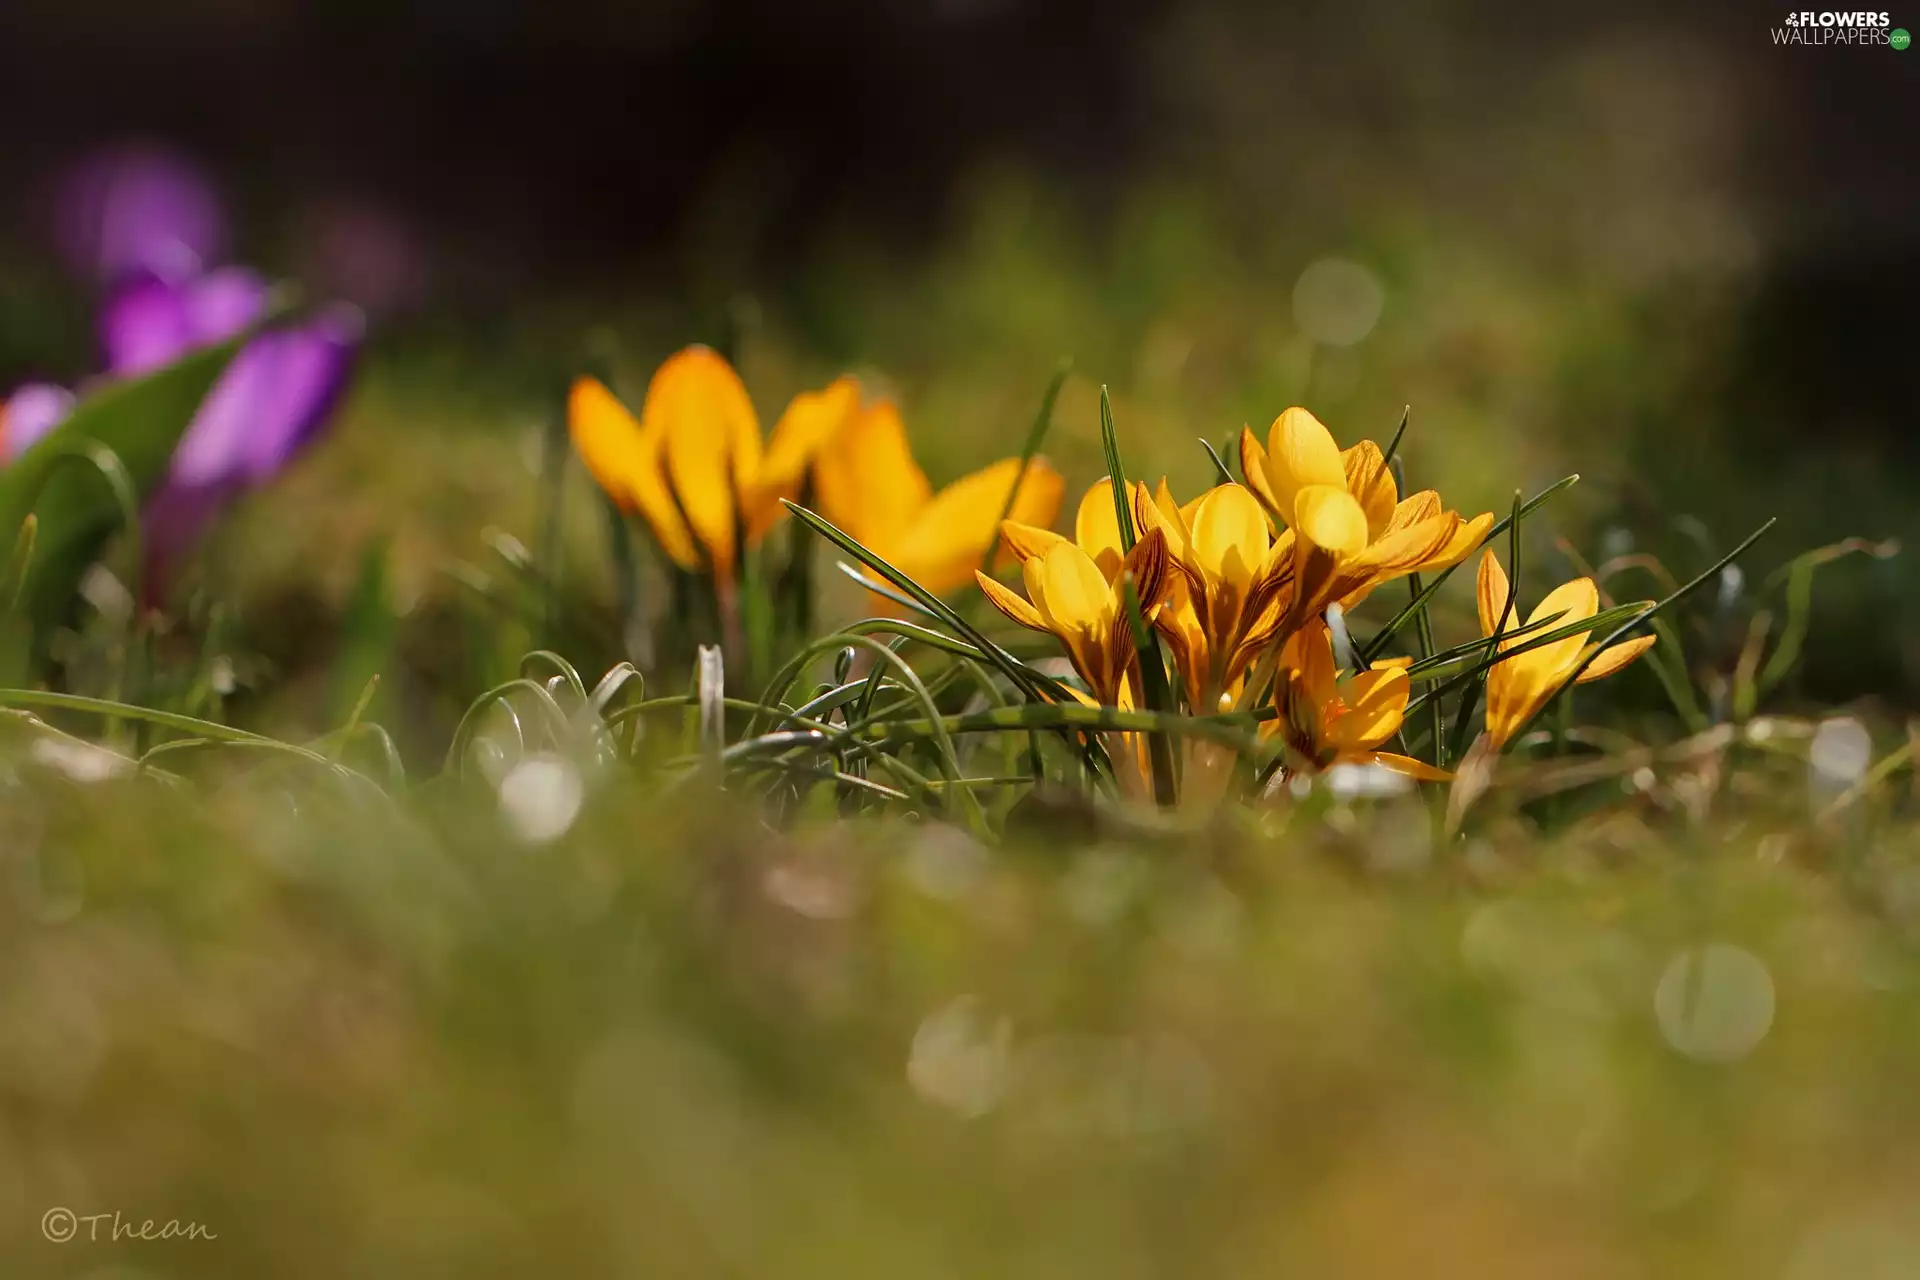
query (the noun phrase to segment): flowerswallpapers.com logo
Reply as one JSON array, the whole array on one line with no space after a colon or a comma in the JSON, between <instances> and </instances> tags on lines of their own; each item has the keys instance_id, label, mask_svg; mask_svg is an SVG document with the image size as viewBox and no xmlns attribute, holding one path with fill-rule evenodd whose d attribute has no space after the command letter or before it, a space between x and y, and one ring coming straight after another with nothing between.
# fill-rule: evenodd
<instances>
[{"instance_id":1,"label":"flowerswallpapers.com logo","mask_svg":"<svg viewBox=\"0 0 1920 1280\"><path fill-rule=\"evenodd\" d=\"M1825 45L1884 46L1903 51L1911 44L1907 30L1893 27L1889 13L1866 11L1796 11L1787 14L1783 25L1772 30L1773 42L1777 45Z\"/></svg>"}]
</instances>

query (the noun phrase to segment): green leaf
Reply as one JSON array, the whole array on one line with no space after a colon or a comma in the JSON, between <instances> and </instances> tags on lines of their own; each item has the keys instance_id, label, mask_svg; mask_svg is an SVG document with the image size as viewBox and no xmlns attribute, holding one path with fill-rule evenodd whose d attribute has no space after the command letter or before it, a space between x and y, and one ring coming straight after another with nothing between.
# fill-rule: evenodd
<instances>
[{"instance_id":1,"label":"green leaf","mask_svg":"<svg viewBox=\"0 0 1920 1280\"><path fill-rule=\"evenodd\" d=\"M19 607L32 626L39 647L70 608L83 573L98 557L105 543L128 519L121 481L138 500L147 497L164 478L177 445L205 396L238 350L244 336L195 353L145 377L108 384L82 401L69 418L0 473L0 529L17 530L31 512L38 520L33 555L19 582Z\"/></svg>"},{"instance_id":2,"label":"green leaf","mask_svg":"<svg viewBox=\"0 0 1920 1280\"><path fill-rule=\"evenodd\" d=\"M1135 544L1137 535L1132 516L1131 504L1124 467L1120 457L1115 426L1107 387L1103 383L1100 394L1100 427L1111 493L1115 505L1116 519L1123 552L1130 552Z\"/></svg>"}]
</instances>

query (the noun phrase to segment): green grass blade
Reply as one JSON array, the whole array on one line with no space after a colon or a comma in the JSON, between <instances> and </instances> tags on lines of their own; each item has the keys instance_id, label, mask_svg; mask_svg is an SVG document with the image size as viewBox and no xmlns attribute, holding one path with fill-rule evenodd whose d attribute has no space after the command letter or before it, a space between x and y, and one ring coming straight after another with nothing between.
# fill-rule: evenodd
<instances>
[{"instance_id":1,"label":"green grass blade","mask_svg":"<svg viewBox=\"0 0 1920 1280\"><path fill-rule=\"evenodd\" d=\"M1137 540L1125 470L1120 454L1108 390L1103 383L1100 392L1100 428L1111 493L1114 503L1123 553L1131 551Z\"/></svg>"},{"instance_id":2,"label":"green grass blade","mask_svg":"<svg viewBox=\"0 0 1920 1280\"><path fill-rule=\"evenodd\" d=\"M114 382L87 396L66 420L0 473L0 528L17 529L30 512L38 516L35 552L18 587L22 610L31 618L40 646L71 607L80 578L116 530L126 526L129 493L135 505L162 482L179 441L205 397L238 350L245 336L194 353L145 377ZM100 449L110 452L129 492L123 494L109 472L106 486L62 464L78 451L98 460Z\"/></svg>"},{"instance_id":3,"label":"green grass blade","mask_svg":"<svg viewBox=\"0 0 1920 1280\"><path fill-rule=\"evenodd\" d=\"M946 625L975 646L986 659L1001 669L1017 687L1034 697L1046 697L1046 688L1033 673L1004 653L971 623L934 595L820 515L790 501L782 503L800 522L885 579L913 601L923 611Z\"/></svg>"},{"instance_id":4,"label":"green grass blade","mask_svg":"<svg viewBox=\"0 0 1920 1280\"><path fill-rule=\"evenodd\" d=\"M1410 404L1403 407L1402 416L1389 442L1383 451L1383 464L1390 466L1395 460L1399 446L1410 422Z\"/></svg>"},{"instance_id":5,"label":"green grass blade","mask_svg":"<svg viewBox=\"0 0 1920 1280\"><path fill-rule=\"evenodd\" d=\"M1198 440L1207 453L1215 468L1217 484L1229 484L1234 483L1234 477L1228 465L1223 459L1220 453L1212 443L1202 437Z\"/></svg>"}]
</instances>

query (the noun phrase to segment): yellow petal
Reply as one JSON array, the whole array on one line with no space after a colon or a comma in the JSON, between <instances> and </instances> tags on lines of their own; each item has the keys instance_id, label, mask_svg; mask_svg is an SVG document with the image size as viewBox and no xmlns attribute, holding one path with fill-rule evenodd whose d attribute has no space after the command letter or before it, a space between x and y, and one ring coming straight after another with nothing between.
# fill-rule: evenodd
<instances>
[{"instance_id":1,"label":"yellow petal","mask_svg":"<svg viewBox=\"0 0 1920 1280\"><path fill-rule=\"evenodd\" d=\"M1371 751L1399 731L1410 694L1409 677L1403 669L1393 668L1359 673L1349 678L1339 692L1345 711L1330 722L1329 731L1334 744L1341 753Z\"/></svg>"},{"instance_id":2,"label":"yellow petal","mask_svg":"<svg viewBox=\"0 0 1920 1280\"><path fill-rule=\"evenodd\" d=\"M1418 759L1397 753L1373 751L1354 762L1378 765L1420 781L1446 781L1452 778L1453 774Z\"/></svg>"},{"instance_id":3,"label":"yellow petal","mask_svg":"<svg viewBox=\"0 0 1920 1280\"><path fill-rule=\"evenodd\" d=\"M1157 494L1151 496L1143 482L1133 485L1133 510L1137 529L1143 534L1158 528L1166 540L1169 554L1176 562L1186 561L1189 554L1189 534L1185 518L1167 486L1166 480L1162 477Z\"/></svg>"},{"instance_id":4,"label":"yellow petal","mask_svg":"<svg viewBox=\"0 0 1920 1280\"><path fill-rule=\"evenodd\" d=\"M1022 578L1027 597L1050 630L1055 629L1052 614L1045 598L1045 555L1022 562ZM1059 545L1068 546L1073 545L1065 539L1061 539Z\"/></svg>"},{"instance_id":5,"label":"yellow petal","mask_svg":"<svg viewBox=\"0 0 1920 1280\"><path fill-rule=\"evenodd\" d=\"M1124 555L1114 499L1113 487L1109 478L1104 478L1085 491L1076 511L1074 541L1091 557L1109 579L1117 572Z\"/></svg>"},{"instance_id":6,"label":"yellow petal","mask_svg":"<svg viewBox=\"0 0 1920 1280\"><path fill-rule=\"evenodd\" d=\"M1246 641L1262 648L1272 637L1272 631L1282 622L1287 606L1291 605L1297 565L1294 549L1295 535L1289 529L1275 540L1262 563L1257 568L1242 611L1242 621L1246 629Z\"/></svg>"},{"instance_id":7,"label":"yellow petal","mask_svg":"<svg viewBox=\"0 0 1920 1280\"><path fill-rule=\"evenodd\" d=\"M642 413L645 429L659 434L664 442L667 473L688 526L707 550L716 576L729 576L735 557L738 477L758 474L761 446L758 423L746 389L730 365L711 349L695 346L679 351L660 366L650 383Z\"/></svg>"},{"instance_id":8,"label":"yellow petal","mask_svg":"<svg viewBox=\"0 0 1920 1280\"><path fill-rule=\"evenodd\" d=\"M1435 490L1422 490L1396 503L1389 521L1388 530L1395 530L1410 527L1442 514L1444 506Z\"/></svg>"},{"instance_id":9,"label":"yellow petal","mask_svg":"<svg viewBox=\"0 0 1920 1280\"><path fill-rule=\"evenodd\" d=\"M1284 517L1294 510L1296 497L1303 488L1326 486L1346 492L1346 473L1339 449L1332 436L1313 414L1303 408L1293 407L1284 411L1271 427L1268 442L1267 476L1277 511Z\"/></svg>"},{"instance_id":10,"label":"yellow petal","mask_svg":"<svg viewBox=\"0 0 1920 1280\"><path fill-rule=\"evenodd\" d=\"M575 447L592 476L623 510L638 510L648 522L658 545L679 567L696 570L701 557L666 485L658 436L648 434L630 412L597 380L583 377L575 382L569 397L569 428Z\"/></svg>"},{"instance_id":11,"label":"yellow petal","mask_svg":"<svg viewBox=\"0 0 1920 1280\"><path fill-rule=\"evenodd\" d=\"M1183 507L1176 500L1164 475L1153 494L1153 502L1160 513L1171 523L1177 526L1184 537L1189 523Z\"/></svg>"},{"instance_id":12,"label":"yellow petal","mask_svg":"<svg viewBox=\"0 0 1920 1280\"><path fill-rule=\"evenodd\" d=\"M1303 688L1317 706L1324 707L1331 704L1337 696L1337 674L1333 655L1330 629L1322 620L1314 619L1288 639L1279 660L1279 668L1298 673L1303 683Z\"/></svg>"},{"instance_id":13,"label":"yellow petal","mask_svg":"<svg viewBox=\"0 0 1920 1280\"><path fill-rule=\"evenodd\" d=\"M858 412L816 457L814 471L816 497L821 515L876 552L891 559L891 550L932 495L930 482L914 460L898 410L888 401Z\"/></svg>"},{"instance_id":14,"label":"yellow petal","mask_svg":"<svg viewBox=\"0 0 1920 1280\"><path fill-rule=\"evenodd\" d=\"M1592 579L1582 577L1562 584L1549 593L1529 615L1527 621L1529 625L1558 616L1560 625L1582 621L1593 616L1598 606L1598 591Z\"/></svg>"},{"instance_id":15,"label":"yellow petal","mask_svg":"<svg viewBox=\"0 0 1920 1280\"><path fill-rule=\"evenodd\" d=\"M1204 575L1230 585L1238 596L1244 597L1258 568L1266 561L1270 538L1268 523L1257 499L1249 490L1236 484L1222 484L1203 495L1196 508L1191 531L1190 556Z\"/></svg>"},{"instance_id":16,"label":"yellow petal","mask_svg":"<svg viewBox=\"0 0 1920 1280\"><path fill-rule=\"evenodd\" d=\"M1193 602L1190 585L1183 575L1175 573L1170 575L1166 601L1155 617L1155 626L1167 639L1173 651L1177 668L1181 672L1189 706L1199 707L1210 673L1209 648Z\"/></svg>"},{"instance_id":17,"label":"yellow petal","mask_svg":"<svg viewBox=\"0 0 1920 1280\"><path fill-rule=\"evenodd\" d=\"M1555 619L1540 632L1519 641L1522 645L1549 631L1591 618L1597 610L1598 600L1597 588L1591 579L1579 578L1563 584L1548 594L1528 617L1529 625ZM1520 654L1516 660L1524 664L1532 680L1556 687L1579 661L1581 651L1591 633L1579 632Z\"/></svg>"},{"instance_id":18,"label":"yellow petal","mask_svg":"<svg viewBox=\"0 0 1920 1280\"><path fill-rule=\"evenodd\" d=\"M1300 541L1342 558L1356 555L1366 548L1368 540L1367 516L1358 502L1341 487L1325 485L1309 485L1301 488L1294 500L1292 526Z\"/></svg>"},{"instance_id":19,"label":"yellow petal","mask_svg":"<svg viewBox=\"0 0 1920 1280\"><path fill-rule=\"evenodd\" d=\"M1483 554L1478 570L1476 584L1476 601L1482 636L1493 637L1501 625L1504 616L1510 623L1512 615L1508 608L1509 580L1493 550L1489 548Z\"/></svg>"},{"instance_id":20,"label":"yellow petal","mask_svg":"<svg viewBox=\"0 0 1920 1280\"><path fill-rule=\"evenodd\" d=\"M859 408L860 385L851 377L841 377L822 390L803 392L794 397L776 424L756 475L751 476L743 494L749 543L757 543L785 512L779 500L798 498L814 456L843 430Z\"/></svg>"},{"instance_id":21,"label":"yellow petal","mask_svg":"<svg viewBox=\"0 0 1920 1280\"><path fill-rule=\"evenodd\" d=\"M1450 568L1462 561L1485 541L1496 519L1488 512L1460 522L1449 542L1418 567L1419 572L1437 571Z\"/></svg>"},{"instance_id":22,"label":"yellow petal","mask_svg":"<svg viewBox=\"0 0 1920 1280\"><path fill-rule=\"evenodd\" d=\"M1250 428L1243 427L1239 441L1240 462L1246 485L1274 519L1284 521L1291 512L1281 506L1269 480L1270 461L1267 453Z\"/></svg>"},{"instance_id":23,"label":"yellow petal","mask_svg":"<svg viewBox=\"0 0 1920 1280\"><path fill-rule=\"evenodd\" d=\"M1288 761L1289 767L1300 765L1318 768L1325 745L1322 703L1309 689L1305 678L1299 670L1284 670L1277 686L1280 731L1288 748L1298 759Z\"/></svg>"},{"instance_id":24,"label":"yellow petal","mask_svg":"<svg viewBox=\"0 0 1920 1280\"><path fill-rule=\"evenodd\" d=\"M1354 560L1350 571L1363 575L1374 584L1420 569L1438 551L1447 545L1459 523L1459 517L1451 512L1409 527L1390 531L1369 545Z\"/></svg>"},{"instance_id":25,"label":"yellow petal","mask_svg":"<svg viewBox=\"0 0 1920 1280\"><path fill-rule=\"evenodd\" d=\"M1372 440L1364 440L1342 453L1346 488L1361 505L1367 516L1370 539L1377 541L1386 530L1395 512L1398 496L1394 480L1380 447Z\"/></svg>"},{"instance_id":26,"label":"yellow petal","mask_svg":"<svg viewBox=\"0 0 1920 1280\"><path fill-rule=\"evenodd\" d=\"M932 593L943 593L967 582L995 543L996 523L1006 508L1016 480L1021 484L1016 510L1024 503L1028 514L1051 521L1061 493L1061 478L1042 458L1029 461L1023 480L1021 459L1003 459L961 478L942 490L914 514L905 532L886 550L874 548Z\"/></svg>"},{"instance_id":27,"label":"yellow petal","mask_svg":"<svg viewBox=\"0 0 1920 1280\"><path fill-rule=\"evenodd\" d=\"M1578 677L1578 683L1588 683L1608 676L1627 666L1655 644L1658 637L1650 635L1627 640L1614 645L1599 653ZM1595 646L1588 646L1580 658L1584 661Z\"/></svg>"},{"instance_id":28,"label":"yellow petal","mask_svg":"<svg viewBox=\"0 0 1920 1280\"><path fill-rule=\"evenodd\" d=\"M1023 563L1028 560L1041 557L1056 543L1071 541L1047 529L1009 519L1001 524L1001 539L1004 550L1017 561Z\"/></svg>"},{"instance_id":29,"label":"yellow petal","mask_svg":"<svg viewBox=\"0 0 1920 1280\"><path fill-rule=\"evenodd\" d=\"M1043 589L1042 598L1033 601L1056 632L1103 630L1109 621L1110 585L1091 558L1073 544L1064 542L1050 549L1039 565Z\"/></svg>"},{"instance_id":30,"label":"yellow petal","mask_svg":"<svg viewBox=\"0 0 1920 1280\"><path fill-rule=\"evenodd\" d=\"M633 510L632 475L640 469L657 465L652 450L636 419L601 382L591 377L579 377L570 390L568 406L568 428L577 453L597 483L624 510Z\"/></svg>"},{"instance_id":31,"label":"yellow petal","mask_svg":"<svg viewBox=\"0 0 1920 1280\"><path fill-rule=\"evenodd\" d=\"M1170 594L1174 576L1164 534L1156 528L1140 538L1124 560L1122 573L1131 577L1139 606L1150 620ZM1115 595L1116 613L1124 603L1124 597Z\"/></svg>"},{"instance_id":32,"label":"yellow petal","mask_svg":"<svg viewBox=\"0 0 1920 1280\"><path fill-rule=\"evenodd\" d=\"M1544 697L1537 682L1532 679L1529 671L1517 660L1509 658L1499 662L1489 670L1486 681L1486 731L1497 745L1504 745L1531 716Z\"/></svg>"},{"instance_id":33,"label":"yellow petal","mask_svg":"<svg viewBox=\"0 0 1920 1280\"><path fill-rule=\"evenodd\" d=\"M1032 604L999 582L977 571L975 575L976 581L990 603L1011 620L1024 627L1044 632L1049 630L1046 620Z\"/></svg>"}]
</instances>

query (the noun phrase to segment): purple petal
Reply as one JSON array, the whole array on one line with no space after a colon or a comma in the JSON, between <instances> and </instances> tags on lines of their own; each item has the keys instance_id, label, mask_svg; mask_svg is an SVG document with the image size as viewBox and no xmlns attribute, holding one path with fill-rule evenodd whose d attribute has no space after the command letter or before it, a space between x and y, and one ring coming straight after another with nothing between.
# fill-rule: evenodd
<instances>
[{"instance_id":1,"label":"purple petal","mask_svg":"<svg viewBox=\"0 0 1920 1280\"><path fill-rule=\"evenodd\" d=\"M174 457L170 476L181 485L202 486L264 479L279 470L317 430L343 391L360 337L359 312L345 307L332 310L299 327L263 334L246 345L204 401Z\"/></svg>"},{"instance_id":2,"label":"purple petal","mask_svg":"<svg viewBox=\"0 0 1920 1280\"><path fill-rule=\"evenodd\" d=\"M217 256L225 237L225 220L213 187L198 166L176 154L155 147L121 146L93 155L69 172L61 187L58 238L75 267L110 281L139 270L177 281L191 277Z\"/></svg>"},{"instance_id":3,"label":"purple petal","mask_svg":"<svg viewBox=\"0 0 1920 1280\"><path fill-rule=\"evenodd\" d=\"M267 306L268 286L260 276L243 268L228 267L176 286L150 274L140 273L116 290L103 309L99 326L110 372L129 377L170 364L194 348L226 339L257 320Z\"/></svg>"},{"instance_id":4,"label":"purple petal","mask_svg":"<svg viewBox=\"0 0 1920 1280\"><path fill-rule=\"evenodd\" d=\"M50 383L30 383L21 385L0 407L0 457L10 461L24 452L66 418L75 406L75 396L64 388Z\"/></svg>"}]
</instances>

